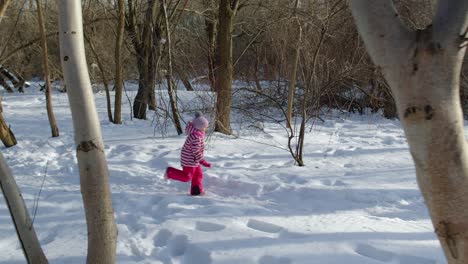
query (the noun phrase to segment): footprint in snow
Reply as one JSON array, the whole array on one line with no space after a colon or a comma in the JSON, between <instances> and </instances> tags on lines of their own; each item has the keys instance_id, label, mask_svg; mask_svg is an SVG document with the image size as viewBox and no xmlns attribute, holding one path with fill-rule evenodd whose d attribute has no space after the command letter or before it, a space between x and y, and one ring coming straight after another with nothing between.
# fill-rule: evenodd
<instances>
[{"instance_id":1,"label":"footprint in snow","mask_svg":"<svg viewBox=\"0 0 468 264\"><path fill-rule=\"evenodd\" d=\"M302 239L307 237L308 235L304 233L293 232L286 230L280 231L279 238L286 239Z\"/></svg>"},{"instance_id":2,"label":"footprint in snow","mask_svg":"<svg viewBox=\"0 0 468 264\"><path fill-rule=\"evenodd\" d=\"M126 225L130 231L135 232L142 230L145 226L141 223L140 224L139 216L132 214L120 214L117 219L118 223Z\"/></svg>"},{"instance_id":3,"label":"footprint in snow","mask_svg":"<svg viewBox=\"0 0 468 264\"><path fill-rule=\"evenodd\" d=\"M326 186L345 186L348 185L344 182L340 180L336 180L324 179L326 180L321 180L321 183Z\"/></svg>"},{"instance_id":4,"label":"footprint in snow","mask_svg":"<svg viewBox=\"0 0 468 264\"><path fill-rule=\"evenodd\" d=\"M44 238L40 238L40 241L42 245L45 245L50 243L53 242L56 237L57 237L58 233L56 230L52 230L51 232L47 233L47 234Z\"/></svg>"},{"instance_id":5,"label":"footprint in snow","mask_svg":"<svg viewBox=\"0 0 468 264\"><path fill-rule=\"evenodd\" d=\"M226 162L226 164L225 162L223 166L226 167L232 167L236 164L233 162Z\"/></svg>"},{"instance_id":6,"label":"footprint in snow","mask_svg":"<svg viewBox=\"0 0 468 264\"><path fill-rule=\"evenodd\" d=\"M355 252L363 256L376 260L384 262L392 262L403 264L436 264L437 261L421 257L408 255L398 255L394 253L385 250L379 249L369 245L365 244L358 244L355 250Z\"/></svg>"},{"instance_id":7,"label":"footprint in snow","mask_svg":"<svg viewBox=\"0 0 468 264\"><path fill-rule=\"evenodd\" d=\"M158 232L154 239L153 244L156 247L162 247L166 246L169 240L172 236L172 232L167 229L163 229Z\"/></svg>"},{"instance_id":8,"label":"footprint in snow","mask_svg":"<svg viewBox=\"0 0 468 264\"><path fill-rule=\"evenodd\" d=\"M214 232L222 230L226 228L226 226L224 225L214 223L199 221L197 221L196 224L195 228L200 231L207 232Z\"/></svg>"},{"instance_id":9,"label":"footprint in snow","mask_svg":"<svg viewBox=\"0 0 468 264\"><path fill-rule=\"evenodd\" d=\"M189 245L185 253L182 258L181 263L182 264L211 264L212 262L211 256L209 252L195 245Z\"/></svg>"},{"instance_id":10,"label":"footprint in snow","mask_svg":"<svg viewBox=\"0 0 468 264\"><path fill-rule=\"evenodd\" d=\"M177 257L178 259L180 256L180 264L212 264L211 253L195 245L189 243L187 235L173 235L172 232L167 229L163 229L155 236L153 244L156 247L153 251L153 255L164 263L173 263L173 258Z\"/></svg>"},{"instance_id":11,"label":"footprint in snow","mask_svg":"<svg viewBox=\"0 0 468 264\"><path fill-rule=\"evenodd\" d=\"M286 257L276 257L268 255L265 255L260 258L258 263L261 264L291 264L292 262L292 260Z\"/></svg>"},{"instance_id":12,"label":"footprint in snow","mask_svg":"<svg viewBox=\"0 0 468 264\"><path fill-rule=\"evenodd\" d=\"M158 158L161 158L166 156L170 154L172 152L170 151L165 151L161 153L158 155Z\"/></svg>"},{"instance_id":13,"label":"footprint in snow","mask_svg":"<svg viewBox=\"0 0 468 264\"><path fill-rule=\"evenodd\" d=\"M253 219L250 219L247 224L247 226L255 230L256 230L269 233L279 233L284 230L284 228L280 226L273 224L257 220Z\"/></svg>"},{"instance_id":14,"label":"footprint in snow","mask_svg":"<svg viewBox=\"0 0 468 264\"><path fill-rule=\"evenodd\" d=\"M253 169L258 169L263 167L263 165L259 163L257 164L253 164L248 166Z\"/></svg>"},{"instance_id":15,"label":"footprint in snow","mask_svg":"<svg viewBox=\"0 0 468 264\"><path fill-rule=\"evenodd\" d=\"M372 259L381 261L386 262L390 261L394 258L395 254L384 250L382 250L366 244L358 244L355 250L355 252L361 255Z\"/></svg>"},{"instance_id":16,"label":"footprint in snow","mask_svg":"<svg viewBox=\"0 0 468 264\"><path fill-rule=\"evenodd\" d=\"M187 249L188 241L188 237L185 235L177 235L170 238L167 244L167 246L172 257L176 257L184 255Z\"/></svg>"}]
</instances>

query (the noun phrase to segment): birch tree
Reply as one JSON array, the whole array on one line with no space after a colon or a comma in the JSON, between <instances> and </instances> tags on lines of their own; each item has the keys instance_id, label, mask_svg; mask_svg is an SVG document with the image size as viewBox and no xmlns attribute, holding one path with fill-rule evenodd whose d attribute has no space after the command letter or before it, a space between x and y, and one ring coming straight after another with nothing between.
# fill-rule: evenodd
<instances>
[{"instance_id":1,"label":"birch tree","mask_svg":"<svg viewBox=\"0 0 468 264\"><path fill-rule=\"evenodd\" d=\"M77 158L80 176L80 182L86 217L88 233L88 248L87 263L114 264L115 260L117 231L114 219L111 197L109 186L107 165L99 122L95 105L85 57L81 8L81 1L71 0L58 0L59 14L59 35L61 62L73 120L75 143L77 147Z\"/></svg>"},{"instance_id":2,"label":"birch tree","mask_svg":"<svg viewBox=\"0 0 468 264\"><path fill-rule=\"evenodd\" d=\"M37 264L46 264L48 262L43 252L38 239L32 222L20 191L10 170L6 163L2 154L0 152L0 189L3 194L6 203L10 212L11 217L17 233L19 241L25 257L28 264L32 263Z\"/></svg>"},{"instance_id":3,"label":"birch tree","mask_svg":"<svg viewBox=\"0 0 468 264\"><path fill-rule=\"evenodd\" d=\"M421 30L409 30L402 22L391 0L350 0L351 9L360 34L373 61L381 70L390 86L396 101L398 114L404 129L415 165L417 181L429 211L436 234L444 251L448 263L455 264L468 263L468 156L467 145L464 134L462 112L459 95L460 73L467 44L468 18L468 1L464 0L438 1L436 12L431 25Z\"/></svg>"}]
</instances>

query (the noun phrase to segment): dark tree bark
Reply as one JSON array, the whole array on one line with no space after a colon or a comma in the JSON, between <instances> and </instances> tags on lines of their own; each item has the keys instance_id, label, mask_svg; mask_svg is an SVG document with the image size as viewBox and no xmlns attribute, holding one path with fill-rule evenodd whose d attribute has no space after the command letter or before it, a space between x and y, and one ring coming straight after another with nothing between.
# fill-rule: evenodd
<instances>
[{"instance_id":1,"label":"dark tree bark","mask_svg":"<svg viewBox=\"0 0 468 264\"><path fill-rule=\"evenodd\" d=\"M117 3L118 3L119 17L118 24L116 41L115 58L115 96L114 119L114 124L121 124L121 115L122 93L123 87L122 64L122 49L123 39L125 28L125 9L124 0L118 0Z\"/></svg>"},{"instance_id":2,"label":"dark tree bark","mask_svg":"<svg viewBox=\"0 0 468 264\"><path fill-rule=\"evenodd\" d=\"M216 113L215 131L226 134L231 134L230 121L230 112L232 88L233 69L232 48L232 34L235 15L239 4L237 0L221 0L219 6L219 21L217 39L217 47L216 51L217 55L215 86L215 91L217 92Z\"/></svg>"},{"instance_id":3,"label":"dark tree bark","mask_svg":"<svg viewBox=\"0 0 468 264\"><path fill-rule=\"evenodd\" d=\"M55 118L53 111L51 95L51 89L50 74L48 58L48 51L46 39L46 34L45 25L43 20L43 16L42 5L41 0L36 0L38 16L39 32L40 30L41 40L42 60L45 84L46 107L47 109L48 118L51 130L52 137L59 137L59 130Z\"/></svg>"},{"instance_id":4,"label":"dark tree bark","mask_svg":"<svg viewBox=\"0 0 468 264\"><path fill-rule=\"evenodd\" d=\"M146 11L144 24L143 22L141 33L139 30L137 23L137 13L134 0L128 0L128 6L129 10L127 16L127 29L132 40L137 56L137 64L139 72L139 88L133 104L133 113L135 118L142 119L146 119L146 114L147 108L154 109L156 108L155 97L156 67L158 55L158 51L161 39L160 21L159 17L155 18L157 0L148 0L148 5Z\"/></svg>"}]
</instances>

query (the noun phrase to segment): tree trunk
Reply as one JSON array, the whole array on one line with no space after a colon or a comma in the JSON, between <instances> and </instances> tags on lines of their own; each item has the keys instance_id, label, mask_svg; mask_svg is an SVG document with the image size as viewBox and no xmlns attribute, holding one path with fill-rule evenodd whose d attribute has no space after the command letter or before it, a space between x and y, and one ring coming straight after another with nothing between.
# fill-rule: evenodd
<instances>
[{"instance_id":1,"label":"tree trunk","mask_svg":"<svg viewBox=\"0 0 468 264\"><path fill-rule=\"evenodd\" d=\"M133 6L133 1L129 1L129 16L127 19L129 22L129 28L137 55L137 61L139 72L139 86L137 94L134 101L133 107L134 117L140 119L146 119L146 112L147 108L154 109L156 108L155 99L155 95L156 61L157 51L160 40L160 33L159 24L155 22L156 0L149 0L145 16L146 19L143 25L142 33L137 32L136 19L136 12Z\"/></svg>"},{"instance_id":2,"label":"tree trunk","mask_svg":"<svg viewBox=\"0 0 468 264\"><path fill-rule=\"evenodd\" d=\"M34 229L34 227L19 189L11 172L6 163L2 154L0 152L0 188L7 205L25 257L28 264L43 264L48 263L47 259L43 252Z\"/></svg>"},{"instance_id":3,"label":"tree trunk","mask_svg":"<svg viewBox=\"0 0 468 264\"><path fill-rule=\"evenodd\" d=\"M216 14L215 10L216 8L214 0L204 0L204 5L207 9L205 20L205 30L207 34L208 40L207 56L208 68L208 78L210 83L211 91L215 92L215 71L216 49L216 43L217 21Z\"/></svg>"},{"instance_id":4,"label":"tree trunk","mask_svg":"<svg viewBox=\"0 0 468 264\"><path fill-rule=\"evenodd\" d=\"M122 93L123 87L122 64L122 48L123 38L125 27L125 9L124 0L117 0L118 4L119 16L116 41L115 56L115 96L114 119L114 124L121 124L121 115Z\"/></svg>"},{"instance_id":5,"label":"tree trunk","mask_svg":"<svg viewBox=\"0 0 468 264\"><path fill-rule=\"evenodd\" d=\"M305 136L305 130L306 124L308 117L307 113L308 111L308 106L310 99L311 95L310 95L312 87L311 88L312 81L310 81L304 89L305 89L301 104L302 104L301 110L302 114L301 119L302 117L298 138L298 143L296 149L296 154L295 159L299 167L300 166L305 166L305 163L303 161L303 155ZM316 68L319 54L327 33L328 25L329 20L327 18L327 23L325 27L321 30L319 42L317 46L313 56L312 66L312 71L310 77L311 80L314 80L315 76Z\"/></svg>"},{"instance_id":6,"label":"tree trunk","mask_svg":"<svg viewBox=\"0 0 468 264\"><path fill-rule=\"evenodd\" d=\"M230 112L232 88L233 69L232 54L232 35L234 18L238 5L238 0L230 1L232 0L221 0L219 6L219 20L217 46L217 62L215 85L217 94L216 111L216 118L215 131L223 133L228 135L231 134L230 121Z\"/></svg>"},{"instance_id":7,"label":"tree trunk","mask_svg":"<svg viewBox=\"0 0 468 264\"><path fill-rule=\"evenodd\" d=\"M2 114L3 110L2 105L2 99L0 96L0 139L5 146L6 148L13 146L17 144L16 138L15 137L9 126L7 126L5 119L4 119Z\"/></svg>"},{"instance_id":8,"label":"tree trunk","mask_svg":"<svg viewBox=\"0 0 468 264\"><path fill-rule=\"evenodd\" d=\"M41 39L41 45L43 64L43 68L45 84L46 107L47 109L48 118L51 130L52 137L59 137L59 130L55 118L53 111L51 96L51 90L50 73L48 61L48 51L46 39L45 26L43 20L42 5L41 0L36 0L37 7L39 28Z\"/></svg>"},{"instance_id":9,"label":"tree trunk","mask_svg":"<svg viewBox=\"0 0 468 264\"><path fill-rule=\"evenodd\" d=\"M2 97L0 97L0 139L5 146L6 148L16 145L17 143L16 139L13 133L7 125L4 119L2 114L3 110L2 103ZM0 3L0 22L9 3L9 0L5 0ZM5 77L0 72L0 85L1 85L9 92L13 92L13 90L9 86L4 79ZM2 161L2 165L4 163L3 158L4 157L1 157ZM4 174L3 172L2 170L2 174Z\"/></svg>"},{"instance_id":10,"label":"tree trunk","mask_svg":"<svg viewBox=\"0 0 468 264\"><path fill-rule=\"evenodd\" d=\"M89 45L90 49L94 56L99 70L104 87L106 95L106 102L108 118L109 122L113 122L112 112L111 105L110 91L109 86L106 79L106 75L101 61L93 43L89 37L85 34L84 36Z\"/></svg>"},{"instance_id":11,"label":"tree trunk","mask_svg":"<svg viewBox=\"0 0 468 264\"><path fill-rule=\"evenodd\" d=\"M96 110L86 62L83 35L81 7L81 2L69 0L63 1L57 1L59 9L59 33L61 61L70 104L75 134L75 143L77 147L77 158L80 175L80 182L88 231L88 248L87 263L114 264L115 260L117 231L114 219L111 196L109 186L107 165L99 122Z\"/></svg>"},{"instance_id":12,"label":"tree trunk","mask_svg":"<svg viewBox=\"0 0 468 264\"><path fill-rule=\"evenodd\" d=\"M351 9L361 35L374 63L381 69L394 94L399 116L404 129L415 165L418 184L428 207L434 228L449 264L468 263L468 153L464 134L462 114L459 95L460 72L466 48L468 17L468 0L440 1L432 25L423 30L411 31L403 25L391 1L351 0Z\"/></svg>"},{"instance_id":13,"label":"tree trunk","mask_svg":"<svg viewBox=\"0 0 468 264\"><path fill-rule=\"evenodd\" d=\"M296 0L294 14L294 20L296 23L297 36L296 41L294 44L294 49L292 59L292 66L288 90L288 105L287 109L286 122L287 128L291 128L292 109L295 89L296 83L296 79L299 57L300 46L302 35L302 28L299 20L296 13L298 8L300 4L300 0Z\"/></svg>"},{"instance_id":14,"label":"tree trunk","mask_svg":"<svg viewBox=\"0 0 468 264\"><path fill-rule=\"evenodd\" d=\"M176 67L176 73L179 78L182 82L187 91L194 91L194 89L187 75L184 70L179 67Z\"/></svg>"},{"instance_id":15,"label":"tree trunk","mask_svg":"<svg viewBox=\"0 0 468 264\"><path fill-rule=\"evenodd\" d=\"M9 79L15 88L18 89L19 92L24 92L24 91L23 87L27 85L25 85L25 80L18 74L15 72L9 72L11 71L2 66L0 66L0 71L3 77Z\"/></svg>"},{"instance_id":16,"label":"tree trunk","mask_svg":"<svg viewBox=\"0 0 468 264\"><path fill-rule=\"evenodd\" d=\"M261 78L259 70L260 64L260 56L258 51L258 47L256 47L255 50L255 56L254 71L254 75L256 87L257 91L261 91L262 90L261 81L260 83L260 78Z\"/></svg>"},{"instance_id":17,"label":"tree trunk","mask_svg":"<svg viewBox=\"0 0 468 264\"><path fill-rule=\"evenodd\" d=\"M146 119L146 110L148 106L148 100L149 96L147 91L147 87L148 85L146 84L147 80L146 75L146 71L140 67L139 66L140 71L139 76L139 85L136 97L135 96L133 107L133 113L135 118L142 119Z\"/></svg>"},{"instance_id":18,"label":"tree trunk","mask_svg":"<svg viewBox=\"0 0 468 264\"><path fill-rule=\"evenodd\" d=\"M173 122L176 128L178 135L181 135L183 132L181 125L178 111L177 106L177 102L174 95L174 86L172 74L172 58L171 35L167 11L166 0L160 0L160 2L164 18L165 29L166 37L166 41L168 56L167 74L166 76L169 96L171 108L172 110Z\"/></svg>"},{"instance_id":19,"label":"tree trunk","mask_svg":"<svg viewBox=\"0 0 468 264\"><path fill-rule=\"evenodd\" d=\"M7 83L5 79L6 79L6 76L2 73L0 71L0 85L4 87L5 91L6 89L8 93L13 93L14 91L12 87L11 89L11 86Z\"/></svg>"}]
</instances>

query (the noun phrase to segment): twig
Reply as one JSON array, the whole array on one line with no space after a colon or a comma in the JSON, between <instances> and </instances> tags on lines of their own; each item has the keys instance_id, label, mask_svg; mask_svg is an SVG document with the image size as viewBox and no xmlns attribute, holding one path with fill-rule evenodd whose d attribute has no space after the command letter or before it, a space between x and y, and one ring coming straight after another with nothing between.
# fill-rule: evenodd
<instances>
[{"instance_id":1,"label":"twig","mask_svg":"<svg viewBox=\"0 0 468 264\"><path fill-rule=\"evenodd\" d=\"M38 208L40 196L41 193L44 185L47 174L48 165L49 161L47 161L46 164L45 168L44 175L41 186L38 193L33 205L33 217L29 229L31 229L34 223Z\"/></svg>"},{"instance_id":2,"label":"twig","mask_svg":"<svg viewBox=\"0 0 468 264\"><path fill-rule=\"evenodd\" d=\"M127 93L127 91L126 87L125 82L123 82L123 86L125 94L129 102L130 108L130 120L134 119L133 118L133 109L131 101Z\"/></svg>"}]
</instances>

